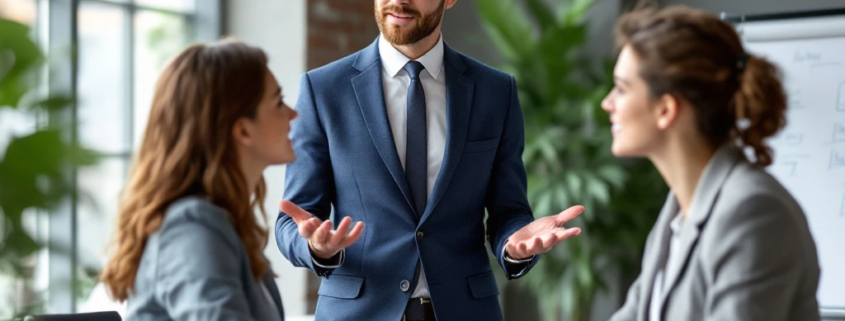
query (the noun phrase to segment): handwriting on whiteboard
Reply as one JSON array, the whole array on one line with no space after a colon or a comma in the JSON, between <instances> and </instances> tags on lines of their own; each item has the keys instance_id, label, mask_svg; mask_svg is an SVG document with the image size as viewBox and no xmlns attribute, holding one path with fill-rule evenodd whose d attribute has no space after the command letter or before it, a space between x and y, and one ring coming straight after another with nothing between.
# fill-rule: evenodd
<instances>
[{"instance_id":1,"label":"handwriting on whiteboard","mask_svg":"<svg viewBox=\"0 0 845 321\"><path fill-rule=\"evenodd\" d=\"M837 142L845 142L845 123L835 123L834 125L832 138L832 142L836 143Z\"/></svg>"},{"instance_id":2,"label":"handwriting on whiteboard","mask_svg":"<svg viewBox=\"0 0 845 321\"><path fill-rule=\"evenodd\" d=\"M829 169L832 170L841 168L845 168L845 148L835 149L837 148L832 148L830 154Z\"/></svg>"},{"instance_id":3,"label":"handwriting on whiteboard","mask_svg":"<svg viewBox=\"0 0 845 321\"><path fill-rule=\"evenodd\" d=\"M803 102L802 104L801 90L799 89L794 89L789 92L788 97L789 102L788 103L788 108L791 109L803 109L804 107Z\"/></svg>"},{"instance_id":4,"label":"handwriting on whiteboard","mask_svg":"<svg viewBox=\"0 0 845 321\"><path fill-rule=\"evenodd\" d=\"M840 216L841 216L845 217L845 193L843 193L842 201L840 207Z\"/></svg>"},{"instance_id":5,"label":"handwriting on whiteboard","mask_svg":"<svg viewBox=\"0 0 845 321\"><path fill-rule=\"evenodd\" d=\"M820 53L807 51L796 50L793 57L793 61L798 63L803 62L818 62L822 60L822 57Z\"/></svg>"},{"instance_id":6,"label":"handwriting on whiteboard","mask_svg":"<svg viewBox=\"0 0 845 321\"><path fill-rule=\"evenodd\" d=\"M803 134L801 133L785 133L783 142L786 145L796 146L801 144L803 140Z\"/></svg>"},{"instance_id":7,"label":"handwriting on whiteboard","mask_svg":"<svg viewBox=\"0 0 845 321\"><path fill-rule=\"evenodd\" d=\"M785 161L779 162L779 164L778 165L783 167L785 171L787 171L789 175L793 176L797 174L796 173L798 162L797 160L788 160L790 161Z\"/></svg>"},{"instance_id":8,"label":"handwriting on whiteboard","mask_svg":"<svg viewBox=\"0 0 845 321\"><path fill-rule=\"evenodd\" d=\"M772 143L778 146L800 146L804 140L804 134L800 132L785 132L770 140Z\"/></svg>"},{"instance_id":9,"label":"handwriting on whiteboard","mask_svg":"<svg viewBox=\"0 0 845 321\"><path fill-rule=\"evenodd\" d=\"M810 72L812 73L816 71L817 70L825 70L835 66L839 66L841 64L837 62L826 62L824 63L816 63L810 66Z\"/></svg>"},{"instance_id":10,"label":"handwriting on whiteboard","mask_svg":"<svg viewBox=\"0 0 845 321\"><path fill-rule=\"evenodd\" d=\"M783 154L781 155L776 155L776 160L774 165L786 174L793 176L797 175L798 166L801 162L802 159L809 159L810 155L808 154Z\"/></svg>"},{"instance_id":11,"label":"handwriting on whiteboard","mask_svg":"<svg viewBox=\"0 0 845 321\"><path fill-rule=\"evenodd\" d=\"M843 82L839 85L838 92L836 110L840 112L845 112L845 82Z\"/></svg>"}]
</instances>

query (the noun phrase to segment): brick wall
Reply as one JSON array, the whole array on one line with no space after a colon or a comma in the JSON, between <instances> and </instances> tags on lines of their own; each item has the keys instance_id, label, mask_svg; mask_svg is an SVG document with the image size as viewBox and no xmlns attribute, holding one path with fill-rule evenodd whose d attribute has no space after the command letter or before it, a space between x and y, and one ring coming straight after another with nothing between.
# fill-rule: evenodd
<instances>
[{"instance_id":1,"label":"brick wall","mask_svg":"<svg viewBox=\"0 0 845 321\"><path fill-rule=\"evenodd\" d=\"M327 64L362 49L370 44L375 40L379 33L374 14L374 0L307 0L307 32L306 69L310 70ZM307 303L306 312L312 314L315 310L320 279L311 273L307 273Z\"/></svg>"},{"instance_id":2,"label":"brick wall","mask_svg":"<svg viewBox=\"0 0 845 321\"><path fill-rule=\"evenodd\" d=\"M319 67L357 51L372 43L378 35L378 28L374 16L374 0L307 0L307 69L309 70Z\"/></svg>"}]
</instances>

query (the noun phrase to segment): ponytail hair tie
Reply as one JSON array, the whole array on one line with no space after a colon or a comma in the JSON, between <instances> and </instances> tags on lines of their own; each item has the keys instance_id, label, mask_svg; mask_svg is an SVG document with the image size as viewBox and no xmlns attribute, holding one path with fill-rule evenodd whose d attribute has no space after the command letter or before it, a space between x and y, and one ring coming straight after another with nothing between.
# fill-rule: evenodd
<instances>
[{"instance_id":1,"label":"ponytail hair tie","mask_svg":"<svg viewBox=\"0 0 845 321\"><path fill-rule=\"evenodd\" d=\"M745 103L735 103L734 104L736 120L736 128L741 132L743 132L750 127L750 120L746 116L746 109L747 107ZM741 88L741 79L740 77L745 68L747 64L747 60L749 55L743 51L736 63L735 76L740 83ZM735 100L741 98L734 98Z\"/></svg>"},{"instance_id":2,"label":"ponytail hair tie","mask_svg":"<svg viewBox=\"0 0 845 321\"><path fill-rule=\"evenodd\" d=\"M747 63L748 55L745 51L740 56L736 64L736 74L738 75L742 73Z\"/></svg>"}]
</instances>

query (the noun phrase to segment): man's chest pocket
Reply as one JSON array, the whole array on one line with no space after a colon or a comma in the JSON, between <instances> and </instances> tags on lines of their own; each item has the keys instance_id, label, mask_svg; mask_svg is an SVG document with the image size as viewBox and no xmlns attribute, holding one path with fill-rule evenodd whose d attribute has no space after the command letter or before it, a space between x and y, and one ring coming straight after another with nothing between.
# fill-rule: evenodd
<instances>
[{"instance_id":1,"label":"man's chest pocket","mask_svg":"<svg viewBox=\"0 0 845 321\"><path fill-rule=\"evenodd\" d=\"M494 151L498 145L499 139L494 137L493 139L482 140L467 142L466 141L463 153L468 154L482 153L487 152Z\"/></svg>"}]
</instances>

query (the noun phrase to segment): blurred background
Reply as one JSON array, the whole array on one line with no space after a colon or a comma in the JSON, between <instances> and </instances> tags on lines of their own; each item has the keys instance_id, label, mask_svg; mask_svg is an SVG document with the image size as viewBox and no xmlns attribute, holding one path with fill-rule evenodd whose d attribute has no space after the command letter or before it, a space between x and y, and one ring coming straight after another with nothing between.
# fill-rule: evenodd
<instances>
[{"instance_id":1,"label":"blurred background","mask_svg":"<svg viewBox=\"0 0 845 321\"><path fill-rule=\"evenodd\" d=\"M156 78L169 59L190 43L232 36L263 48L269 54L271 68L284 90L288 105L296 103L300 74L368 46L378 34L371 1L353 0L0 0L0 43L13 49L0 48L0 159L0 231L0 320L31 312L64 313L123 309L111 301L97 281L112 235L120 191L143 131ZM585 234L558 247L523 279L507 283L499 269L501 299L507 320L606 320L621 304L628 286L637 273L644 240L666 195L666 187L648 162L616 159L609 153L609 123L597 104L612 85L608 76L614 62L613 25L618 16L637 2L629 0L461 0L445 15L443 35L449 46L516 76L526 120L526 147L524 158L529 175L529 197L537 216L549 215L574 204L586 204L588 211L572 224L584 228ZM286 312L291 320L309 320L315 308L320 279L287 263L272 240L266 250L276 272ZM685 4L715 12L760 13L842 7L842 0L664 0L660 4ZM265 206L274 222L277 202L283 191L284 166L267 169L268 196ZM24 71L8 67L28 55L33 58Z\"/></svg>"}]
</instances>

